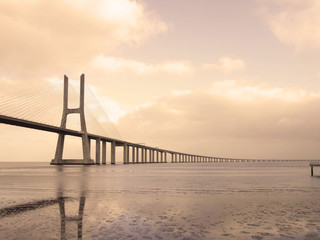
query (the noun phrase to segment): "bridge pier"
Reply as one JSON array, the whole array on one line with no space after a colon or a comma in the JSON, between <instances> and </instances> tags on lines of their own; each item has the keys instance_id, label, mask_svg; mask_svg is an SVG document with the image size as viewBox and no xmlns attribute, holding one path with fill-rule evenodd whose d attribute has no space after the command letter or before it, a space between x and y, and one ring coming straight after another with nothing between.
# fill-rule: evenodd
<instances>
[{"instance_id":1,"label":"bridge pier","mask_svg":"<svg viewBox=\"0 0 320 240\"><path fill-rule=\"evenodd\" d=\"M146 147L145 152L145 163L148 163L149 162L148 155L148 150Z\"/></svg>"},{"instance_id":2,"label":"bridge pier","mask_svg":"<svg viewBox=\"0 0 320 240\"><path fill-rule=\"evenodd\" d=\"M139 149L140 148L136 147L136 163L139 163Z\"/></svg>"},{"instance_id":3,"label":"bridge pier","mask_svg":"<svg viewBox=\"0 0 320 240\"><path fill-rule=\"evenodd\" d=\"M50 165L90 165L95 164L93 159L91 159L90 154L88 133L87 133L85 117L84 110L84 84L85 78L83 73L80 78L80 101L79 108L72 109L68 108L68 78L65 74L64 79L64 83L63 106L63 111L61 121L60 128L66 129L67 115L70 114L79 114L80 116L82 145L83 155L83 159L63 159L63 152L65 136L65 133L59 133L58 139L55 156L53 160L51 161Z\"/></svg>"},{"instance_id":4,"label":"bridge pier","mask_svg":"<svg viewBox=\"0 0 320 240\"><path fill-rule=\"evenodd\" d=\"M97 138L96 141L96 164L99 165L100 163L100 156L101 154L100 149L100 145L101 141L100 138Z\"/></svg>"},{"instance_id":5,"label":"bridge pier","mask_svg":"<svg viewBox=\"0 0 320 240\"><path fill-rule=\"evenodd\" d=\"M104 141L102 141L102 164L106 164L106 142Z\"/></svg>"},{"instance_id":6,"label":"bridge pier","mask_svg":"<svg viewBox=\"0 0 320 240\"><path fill-rule=\"evenodd\" d=\"M144 162L145 157L144 148L141 148L141 163L145 163Z\"/></svg>"},{"instance_id":7,"label":"bridge pier","mask_svg":"<svg viewBox=\"0 0 320 240\"><path fill-rule=\"evenodd\" d=\"M131 146L127 145L126 150L126 155L127 153L126 159L126 163L129 164L130 162L130 147Z\"/></svg>"},{"instance_id":8,"label":"bridge pier","mask_svg":"<svg viewBox=\"0 0 320 240\"><path fill-rule=\"evenodd\" d=\"M116 145L115 141L112 141L111 144L111 164L115 164L116 150Z\"/></svg>"},{"instance_id":9,"label":"bridge pier","mask_svg":"<svg viewBox=\"0 0 320 240\"><path fill-rule=\"evenodd\" d=\"M147 148L143 148L143 163L147 163L147 159L148 157L147 152Z\"/></svg>"},{"instance_id":10,"label":"bridge pier","mask_svg":"<svg viewBox=\"0 0 320 240\"><path fill-rule=\"evenodd\" d=\"M135 161L135 148L136 147L132 146L132 162L134 165Z\"/></svg>"},{"instance_id":11,"label":"bridge pier","mask_svg":"<svg viewBox=\"0 0 320 240\"><path fill-rule=\"evenodd\" d=\"M123 164L127 164L127 147L128 147L126 142L123 146Z\"/></svg>"}]
</instances>

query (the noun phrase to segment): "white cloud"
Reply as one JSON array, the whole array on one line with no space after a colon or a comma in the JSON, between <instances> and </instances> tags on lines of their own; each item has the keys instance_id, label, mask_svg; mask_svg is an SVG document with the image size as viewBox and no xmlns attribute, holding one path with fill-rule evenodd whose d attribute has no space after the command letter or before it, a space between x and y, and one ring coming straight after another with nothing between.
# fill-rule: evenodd
<instances>
[{"instance_id":1,"label":"white cloud","mask_svg":"<svg viewBox=\"0 0 320 240\"><path fill-rule=\"evenodd\" d=\"M148 144L184 152L207 154L215 156L265 158L314 158L318 156L318 140L320 136L319 120L320 114L317 113L320 105L320 92L312 92L301 89L270 88L263 86L257 86L230 80L215 82L205 88L192 91L173 91L170 95L156 100L151 104L142 108L138 108L121 118L117 125L121 131L127 133L127 139L138 142L142 141Z\"/></svg>"},{"instance_id":2,"label":"white cloud","mask_svg":"<svg viewBox=\"0 0 320 240\"><path fill-rule=\"evenodd\" d=\"M284 1L280 1L268 1L264 6L264 14L271 29L278 39L285 44L293 47L298 52L309 50L320 49L320 33L319 29L320 23L320 1L316 0L306 0Z\"/></svg>"},{"instance_id":3,"label":"white cloud","mask_svg":"<svg viewBox=\"0 0 320 240\"><path fill-rule=\"evenodd\" d=\"M66 0L70 3L75 7L79 9L84 12L90 12L91 15L96 17L108 24L116 25L115 32L121 41L135 41L139 42L144 38L150 35L156 34L160 32L165 32L167 28L166 24L158 19L155 15L147 12L146 11L142 4L136 1L126 0L97 0L93 1L81 0Z\"/></svg>"},{"instance_id":4,"label":"white cloud","mask_svg":"<svg viewBox=\"0 0 320 240\"><path fill-rule=\"evenodd\" d=\"M86 107L94 114L96 119L101 123L103 124L109 122L115 123L122 117L127 114L127 110L126 110L120 106L118 102L113 99L109 97L103 96L101 90L89 84L86 90ZM76 83L79 84L79 82Z\"/></svg>"},{"instance_id":5,"label":"white cloud","mask_svg":"<svg viewBox=\"0 0 320 240\"><path fill-rule=\"evenodd\" d=\"M84 68L96 56L104 52L108 52L116 46L126 43L140 43L149 37L166 31L166 24L157 17L154 13L147 10L140 2L132 0L97 0L93 1L81 0L58 0L54 1L48 0L20 1L0 0L0 30L3 34L0 39L0 70L3 76L11 78L22 77L25 81L28 74L34 78L38 75L42 77L54 76L57 72L77 72L79 68Z\"/></svg>"},{"instance_id":6,"label":"white cloud","mask_svg":"<svg viewBox=\"0 0 320 240\"><path fill-rule=\"evenodd\" d=\"M240 59L233 58L227 57L221 57L218 61L218 63L207 63L203 64L203 68L208 70L212 70L221 72L225 74L227 74L231 73L235 71L239 71L244 70L246 65L244 61Z\"/></svg>"},{"instance_id":7,"label":"white cloud","mask_svg":"<svg viewBox=\"0 0 320 240\"><path fill-rule=\"evenodd\" d=\"M172 95L177 96L181 96L190 94L193 92L190 90L173 90L172 93Z\"/></svg>"},{"instance_id":8,"label":"white cloud","mask_svg":"<svg viewBox=\"0 0 320 240\"><path fill-rule=\"evenodd\" d=\"M319 98L320 93L311 92L305 91L307 90L296 89L272 88L268 88L260 86L249 85L245 84L240 84L236 81L232 80L227 80L225 81L221 81L213 83L209 89L209 91L212 95L221 97L228 98L238 101L254 101L258 99L262 100L263 99L276 99L281 101L294 102L298 102L311 100L315 98Z\"/></svg>"},{"instance_id":9,"label":"white cloud","mask_svg":"<svg viewBox=\"0 0 320 240\"><path fill-rule=\"evenodd\" d=\"M184 62L172 61L166 62L159 64L150 64L140 61L131 60L122 58L108 57L102 56L104 55L99 55L93 59L92 64L94 68L106 71L118 73L117 72L129 72L142 75L145 74L163 73L182 74L187 74L192 72L192 68L189 64Z\"/></svg>"},{"instance_id":10,"label":"white cloud","mask_svg":"<svg viewBox=\"0 0 320 240\"><path fill-rule=\"evenodd\" d=\"M103 109L108 113L108 117L110 118L111 122L116 123L122 117L127 114L127 111L126 111L119 106L118 102L117 102L114 100L107 97L99 97L98 100L100 103ZM98 119L101 123L108 122L108 118L107 120L106 118L102 116Z\"/></svg>"}]
</instances>

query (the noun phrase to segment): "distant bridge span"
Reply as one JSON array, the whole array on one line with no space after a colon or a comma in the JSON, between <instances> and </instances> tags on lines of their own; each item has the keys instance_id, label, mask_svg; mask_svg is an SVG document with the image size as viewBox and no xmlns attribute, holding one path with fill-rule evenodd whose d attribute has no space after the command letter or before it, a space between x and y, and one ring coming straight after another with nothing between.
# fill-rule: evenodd
<instances>
[{"instance_id":1,"label":"distant bridge span","mask_svg":"<svg viewBox=\"0 0 320 240\"><path fill-rule=\"evenodd\" d=\"M2 115L0 115L0 123L55 133L59 134L59 135L55 157L50 163L54 165L83 165L100 164L100 158L102 164L106 164L106 142L111 143L111 156L110 160L111 164L115 164L116 147L120 146L123 147L123 164L134 163L167 163L167 154L171 154L171 163L183 163L190 162L194 163L199 162L258 162L291 161L293 160L273 160L251 159L225 158L200 155L190 154L152 147L113 138L92 134L87 132L84 114L84 74L81 75L80 96L80 107L76 109L68 109L68 78L64 76L64 108L60 127L13 117ZM83 159L62 159L65 135L68 135L82 138ZM81 131L78 131L66 128L67 114L80 114ZM90 148L91 140L96 140L96 151L95 162L91 157ZM101 144L102 146L102 153L101 150Z\"/></svg>"}]
</instances>

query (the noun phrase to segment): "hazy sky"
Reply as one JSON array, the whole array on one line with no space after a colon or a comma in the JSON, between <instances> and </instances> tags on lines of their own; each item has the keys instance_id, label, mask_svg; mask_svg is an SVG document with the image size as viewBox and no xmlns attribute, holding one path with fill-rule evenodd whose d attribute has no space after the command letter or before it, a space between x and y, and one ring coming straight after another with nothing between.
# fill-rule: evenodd
<instances>
[{"instance_id":1,"label":"hazy sky","mask_svg":"<svg viewBox=\"0 0 320 240\"><path fill-rule=\"evenodd\" d=\"M23 0L0 0L0 96L58 79L63 79L64 73L76 81L82 72L121 135L126 140L178 151L227 157L256 158L319 159L320 119L320 2L316 0L148 0L139 1L119 0ZM1 161L48 161L53 158L57 135L38 131L0 125Z\"/></svg>"}]
</instances>

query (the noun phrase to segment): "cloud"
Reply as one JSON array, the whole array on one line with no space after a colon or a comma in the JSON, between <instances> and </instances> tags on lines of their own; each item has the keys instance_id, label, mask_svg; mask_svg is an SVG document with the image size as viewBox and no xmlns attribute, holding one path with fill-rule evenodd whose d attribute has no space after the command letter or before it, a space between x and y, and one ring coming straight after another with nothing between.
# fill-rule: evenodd
<instances>
[{"instance_id":1,"label":"cloud","mask_svg":"<svg viewBox=\"0 0 320 240\"><path fill-rule=\"evenodd\" d=\"M141 75L150 74L162 73L183 74L188 74L192 72L192 66L185 62L174 61L170 61L159 64L150 64L140 61L131 60L122 58L108 57L101 55L97 57L92 61L92 66L97 69L110 72L117 73L123 73L128 72Z\"/></svg>"},{"instance_id":2,"label":"cloud","mask_svg":"<svg viewBox=\"0 0 320 240\"><path fill-rule=\"evenodd\" d=\"M246 65L244 61L240 59L233 58L227 57L221 57L218 61L218 63L207 63L203 64L203 68L207 70L212 70L224 73L225 74L229 74L235 71L239 71L244 70Z\"/></svg>"},{"instance_id":3,"label":"cloud","mask_svg":"<svg viewBox=\"0 0 320 240\"><path fill-rule=\"evenodd\" d=\"M269 1L263 5L264 13L263 13L272 31L281 42L294 48L298 52L314 50L320 50L320 33L319 29L320 21L320 2L317 0L306 0L284 1L275 0L277 1Z\"/></svg>"},{"instance_id":4,"label":"cloud","mask_svg":"<svg viewBox=\"0 0 320 240\"><path fill-rule=\"evenodd\" d=\"M193 153L221 156L261 158L290 158L294 159L303 157L318 158L318 140L320 136L320 129L319 125L320 115L317 110L320 105L320 92L310 92L306 90L296 89L271 88L232 81L213 82L210 86L193 91L187 91L182 94L173 93L154 102L139 108L120 119L117 126L126 135L126 139L138 142L142 141L154 146Z\"/></svg>"},{"instance_id":5,"label":"cloud","mask_svg":"<svg viewBox=\"0 0 320 240\"><path fill-rule=\"evenodd\" d=\"M213 83L209 90L212 95L230 99L238 101L244 101L248 102L256 100L275 100L289 102L297 102L308 101L319 97L319 93L309 92L305 90L297 89L271 88L265 88L261 86L245 85L240 85L237 81L231 80L224 81L218 82Z\"/></svg>"},{"instance_id":6,"label":"cloud","mask_svg":"<svg viewBox=\"0 0 320 240\"><path fill-rule=\"evenodd\" d=\"M3 33L0 40L0 68L2 75L12 78L26 78L27 74L34 76L38 75L48 77L55 73L62 71L71 72L75 69L81 69L95 57L103 52L107 52L120 44L129 43L140 43L149 37L166 31L166 24L157 18L154 13L148 11L140 2L127 0L98 0L94 1L74 0L61 0L53 1L45 0L23 1L1 0L0 5L0 31Z\"/></svg>"}]
</instances>

